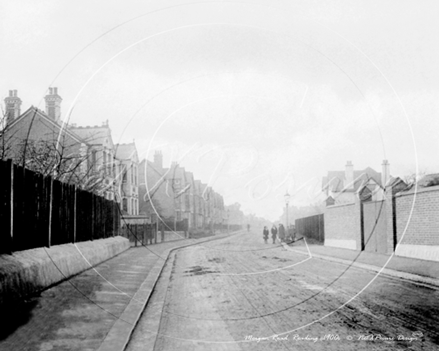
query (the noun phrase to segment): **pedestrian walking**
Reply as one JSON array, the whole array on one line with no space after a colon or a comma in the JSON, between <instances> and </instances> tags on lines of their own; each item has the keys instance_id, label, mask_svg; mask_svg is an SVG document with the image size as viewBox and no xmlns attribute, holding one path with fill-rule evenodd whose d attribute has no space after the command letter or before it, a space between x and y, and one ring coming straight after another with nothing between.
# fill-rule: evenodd
<instances>
[{"instance_id":1,"label":"pedestrian walking","mask_svg":"<svg viewBox=\"0 0 440 351\"><path fill-rule=\"evenodd\" d=\"M283 224L280 223L279 225L278 232L279 237L281 242L284 242L285 240L285 229L283 225Z\"/></svg>"},{"instance_id":2,"label":"pedestrian walking","mask_svg":"<svg viewBox=\"0 0 440 351\"><path fill-rule=\"evenodd\" d=\"M247 224L247 230L249 233L250 229L250 224Z\"/></svg>"},{"instance_id":3,"label":"pedestrian walking","mask_svg":"<svg viewBox=\"0 0 440 351\"><path fill-rule=\"evenodd\" d=\"M269 231L265 225L263 231L263 236L265 243L266 245L268 240L269 235Z\"/></svg>"},{"instance_id":4,"label":"pedestrian walking","mask_svg":"<svg viewBox=\"0 0 440 351\"><path fill-rule=\"evenodd\" d=\"M274 225L276 224L274 224L271 229L272 238L273 240L273 244L275 244L276 239L278 231L276 226Z\"/></svg>"}]
</instances>

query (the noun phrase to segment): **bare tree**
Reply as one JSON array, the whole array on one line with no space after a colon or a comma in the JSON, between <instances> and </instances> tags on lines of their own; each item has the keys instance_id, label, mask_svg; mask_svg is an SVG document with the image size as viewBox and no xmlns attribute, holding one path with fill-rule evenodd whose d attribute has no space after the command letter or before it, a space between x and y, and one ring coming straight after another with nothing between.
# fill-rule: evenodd
<instances>
[{"instance_id":1,"label":"bare tree","mask_svg":"<svg viewBox=\"0 0 440 351\"><path fill-rule=\"evenodd\" d=\"M34 140L27 138L23 140L17 137L17 132L9 127L6 121L6 116L2 112L0 136L0 160L10 159L16 164L38 173L51 177L62 182L76 185L78 188L92 192L102 196L107 191L113 191L113 187L105 183L105 170L108 165L103 165L98 169L96 165L97 160L91 160L90 147L86 141L81 143L67 136L66 132L62 132L60 136L54 132L50 132L40 136L39 140Z\"/></svg>"},{"instance_id":2,"label":"bare tree","mask_svg":"<svg viewBox=\"0 0 440 351\"><path fill-rule=\"evenodd\" d=\"M419 171L421 172L409 174L404 176L402 180L406 183L411 186L415 184L422 178L426 175L426 171Z\"/></svg>"}]
</instances>

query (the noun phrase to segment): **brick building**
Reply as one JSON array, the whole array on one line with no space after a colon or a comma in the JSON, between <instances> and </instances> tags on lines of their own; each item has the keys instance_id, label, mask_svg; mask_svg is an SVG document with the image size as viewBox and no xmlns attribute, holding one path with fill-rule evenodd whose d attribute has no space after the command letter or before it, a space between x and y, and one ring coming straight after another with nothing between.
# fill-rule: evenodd
<instances>
[{"instance_id":1,"label":"brick building","mask_svg":"<svg viewBox=\"0 0 440 351\"><path fill-rule=\"evenodd\" d=\"M45 97L46 103L46 112L32 106L23 113L20 112L21 102L16 90L9 92L9 96L5 98L6 114L6 124L0 133L1 159L12 159L15 163L23 165L30 169L62 181L72 183L89 190L90 184L94 179L91 169L93 165L92 160L88 158L90 146L85 139L64 126L61 122L61 116L60 103L62 99L58 94L57 88L49 88L49 94Z\"/></svg>"},{"instance_id":2,"label":"brick building","mask_svg":"<svg viewBox=\"0 0 440 351\"><path fill-rule=\"evenodd\" d=\"M116 158L119 162L120 173L116 176L121 180L117 182L120 186L119 194L122 200L122 209L123 213L133 216L139 215L139 177L138 172L139 162L138 155L135 143L120 144L117 144L115 148L116 150Z\"/></svg>"},{"instance_id":3,"label":"brick building","mask_svg":"<svg viewBox=\"0 0 440 351\"><path fill-rule=\"evenodd\" d=\"M9 96L5 98L6 114L6 124L1 132L1 155L3 159L10 158L21 165L24 158L26 167L44 174L49 174L56 179L76 185L81 188L94 192L110 200L123 203L124 197L127 201L125 211L132 214L138 213L137 186L137 154L134 143L126 146L122 144L119 149L119 160L117 148L113 143L111 130L107 121L100 126L80 127L63 123L61 119L61 99L57 88L49 88L49 93L45 96L46 110L42 111L32 106L22 114L20 110L22 102L15 90L9 92ZM129 189L127 184L122 185L122 177L126 172L133 177Z\"/></svg>"},{"instance_id":4,"label":"brick building","mask_svg":"<svg viewBox=\"0 0 440 351\"><path fill-rule=\"evenodd\" d=\"M116 156L116 149L112 137L111 130L107 121L100 126L92 126L78 127L74 125L69 126L68 129L85 140L87 140L88 148L88 153L91 157L92 171L93 174L99 174L103 182L103 196L109 200L114 200L120 204L122 199L120 191L121 189L121 181L122 167L121 163Z\"/></svg>"},{"instance_id":5,"label":"brick building","mask_svg":"<svg viewBox=\"0 0 440 351\"><path fill-rule=\"evenodd\" d=\"M195 178L192 172L187 171L176 162L172 162L169 168L163 167L163 156L160 151L156 151L152 161L144 160L140 163L139 171L140 185L139 191L140 207L141 214L156 216L165 222L178 222L186 220L191 231L196 231L204 229L209 229L213 230L215 226L224 223L224 214L223 197L215 193L213 189Z\"/></svg>"},{"instance_id":6,"label":"brick building","mask_svg":"<svg viewBox=\"0 0 440 351\"><path fill-rule=\"evenodd\" d=\"M333 205L350 203L354 203L358 192L364 197L376 201L384 198L383 189L390 176L389 165L388 161L384 160L382 166L382 173L376 172L373 168L368 167L363 170L354 170L354 166L349 160L345 167L345 171L329 171L326 177L323 177L322 182L322 190L327 199L326 201L327 205Z\"/></svg>"}]
</instances>

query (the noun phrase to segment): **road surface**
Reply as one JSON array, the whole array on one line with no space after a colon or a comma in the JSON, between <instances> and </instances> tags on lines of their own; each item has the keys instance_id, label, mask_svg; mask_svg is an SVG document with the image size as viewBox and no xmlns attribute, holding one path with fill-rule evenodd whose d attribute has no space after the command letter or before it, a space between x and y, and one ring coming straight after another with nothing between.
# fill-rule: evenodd
<instances>
[{"instance_id":1,"label":"road surface","mask_svg":"<svg viewBox=\"0 0 440 351\"><path fill-rule=\"evenodd\" d=\"M262 236L253 232L178 250L171 255L150 301L133 334L127 350L153 350L158 351L187 350L357 350L438 350L438 290L382 275L377 276L372 272L334 262L316 259L301 251L287 250L280 245L264 244Z\"/></svg>"}]
</instances>

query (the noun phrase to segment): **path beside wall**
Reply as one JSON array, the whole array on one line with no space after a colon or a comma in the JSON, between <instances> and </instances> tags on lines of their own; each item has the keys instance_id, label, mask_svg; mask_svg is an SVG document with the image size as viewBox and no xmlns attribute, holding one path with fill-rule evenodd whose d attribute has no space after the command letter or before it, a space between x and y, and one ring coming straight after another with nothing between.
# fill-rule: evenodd
<instances>
[{"instance_id":1,"label":"path beside wall","mask_svg":"<svg viewBox=\"0 0 440 351\"><path fill-rule=\"evenodd\" d=\"M106 239L82 242L75 244L68 244L52 246L51 248L40 248L16 252L11 255L5 254L0 256L0 304L7 302L9 300L21 298L31 294L36 293L50 286L90 268L117 255L130 247L129 241L125 238L119 236Z\"/></svg>"}]
</instances>

